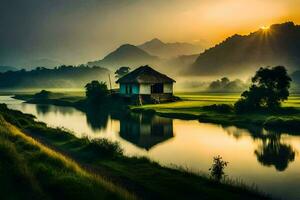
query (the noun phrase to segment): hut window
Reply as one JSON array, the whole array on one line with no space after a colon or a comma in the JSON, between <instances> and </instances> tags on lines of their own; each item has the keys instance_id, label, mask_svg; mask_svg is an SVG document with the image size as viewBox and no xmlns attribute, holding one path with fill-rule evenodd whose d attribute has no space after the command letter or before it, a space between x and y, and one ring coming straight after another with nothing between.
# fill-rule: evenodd
<instances>
[{"instance_id":1,"label":"hut window","mask_svg":"<svg viewBox=\"0 0 300 200\"><path fill-rule=\"evenodd\" d=\"M163 93L163 84L161 83L158 83L151 85L151 93Z\"/></svg>"}]
</instances>

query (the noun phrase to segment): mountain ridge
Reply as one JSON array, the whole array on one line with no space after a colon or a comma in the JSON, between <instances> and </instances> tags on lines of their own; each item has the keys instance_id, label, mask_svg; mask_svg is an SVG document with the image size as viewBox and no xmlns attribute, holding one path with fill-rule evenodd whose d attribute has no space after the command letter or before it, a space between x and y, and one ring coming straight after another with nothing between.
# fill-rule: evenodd
<instances>
[{"instance_id":1,"label":"mountain ridge","mask_svg":"<svg viewBox=\"0 0 300 200\"><path fill-rule=\"evenodd\" d=\"M134 45L128 44L124 44L118 47L118 48L107 55L101 60L93 61L86 63L90 66L96 65L97 66L102 66L111 69L116 69L121 66L127 66L131 67L136 66L148 64L152 64L160 60L159 59L159 58L150 54L146 52Z\"/></svg>"},{"instance_id":2,"label":"mountain ridge","mask_svg":"<svg viewBox=\"0 0 300 200\"><path fill-rule=\"evenodd\" d=\"M300 59L298 55L300 51L300 25L295 25L292 21L280 24L274 24L268 29L260 29L247 35L240 35L236 34L227 38L222 42L208 49L201 53L194 63L185 71L185 74L190 75L221 75L248 74L252 73L260 67L264 66L285 65L291 72L300 68Z\"/></svg>"},{"instance_id":3,"label":"mountain ridge","mask_svg":"<svg viewBox=\"0 0 300 200\"><path fill-rule=\"evenodd\" d=\"M200 54L200 53L203 49L202 47L188 43L184 42L178 42L170 43L164 42L157 38L155 38L151 40L137 46L138 47L142 49L152 55L158 56L162 58L172 58L183 55Z\"/></svg>"}]
</instances>

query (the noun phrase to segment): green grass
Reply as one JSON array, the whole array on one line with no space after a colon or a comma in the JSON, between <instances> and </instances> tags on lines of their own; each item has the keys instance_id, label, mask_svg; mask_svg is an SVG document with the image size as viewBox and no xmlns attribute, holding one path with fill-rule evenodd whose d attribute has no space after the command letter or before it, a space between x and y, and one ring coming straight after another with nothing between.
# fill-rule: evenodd
<instances>
[{"instance_id":1,"label":"green grass","mask_svg":"<svg viewBox=\"0 0 300 200\"><path fill-rule=\"evenodd\" d=\"M179 93L175 95L181 98L181 101L169 103L156 104L148 105L144 105L138 108L153 109L159 112L168 112L173 111L179 113L193 114L197 115L202 114L201 107L216 104L233 104L240 98L240 94L234 93ZM300 109L300 95L296 94L292 94L287 101L283 103L283 107L294 107Z\"/></svg>"},{"instance_id":2,"label":"green grass","mask_svg":"<svg viewBox=\"0 0 300 200\"><path fill-rule=\"evenodd\" d=\"M20 150L16 150L20 154L20 158L16 165L18 168L24 160L28 162L26 170L29 174L28 177L33 177L32 181L38 181L37 184L32 184L32 190L35 190L35 185L38 186L37 191L41 190L41 195L49 196L57 199L57 195L64 195L73 199L82 197L85 191L89 193L84 199L92 199L97 192L102 193L98 198L106 198L115 199L111 195L110 191L116 191L122 197L133 197L124 191L128 190L133 193L139 198L144 199L197 199L201 198L208 199L269 199L247 187L239 185L235 186L217 183L204 176L197 175L184 171L163 167L158 164L153 162L146 158L126 157L122 155L122 151L115 144L107 142L91 141L85 139L78 139L72 134L64 130L50 128L42 123L34 122L32 115L26 115L18 111L9 110L2 105L0 108L0 113L6 121L12 124L11 129L7 129L4 121L0 126L6 128L6 135L10 135L17 134L13 137L20 137L27 138L26 145L20 144L14 139L10 139L10 142L17 146L16 149L21 146ZM107 185L100 181L92 179L92 177L103 177L115 183ZM119 189L114 185L119 185L126 189ZM72 195L70 191L77 191L71 196L67 195ZM27 135L37 140L30 139ZM0 137L0 141L5 140ZM95 174L90 177L90 173ZM88 171L84 170L86 167ZM63 152L63 154L57 152Z\"/></svg>"},{"instance_id":3,"label":"green grass","mask_svg":"<svg viewBox=\"0 0 300 200\"><path fill-rule=\"evenodd\" d=\"M0 156L1 160L0 165L0 177L1 199L133 199L135 197L120 187L113 184L102 177L92 174L83 169L74 161L60 153L52 150L44 145L28 136L14 126L9 123L8 124L0 114Z\"/></svg>"}]
</instances>

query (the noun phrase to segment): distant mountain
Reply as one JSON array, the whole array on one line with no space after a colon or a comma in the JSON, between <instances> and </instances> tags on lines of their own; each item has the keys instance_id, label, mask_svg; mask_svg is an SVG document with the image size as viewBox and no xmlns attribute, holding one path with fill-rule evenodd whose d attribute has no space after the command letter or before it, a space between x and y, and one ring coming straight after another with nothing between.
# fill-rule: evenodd
<instances>
[{"instance_id":1,"label":"distant mountain","mask_svg":"<svg viewBox=\"0 0 300 200\"><path fill-rule=\"evenodd\" d=\"M149 54L143 50L133 45L127 44L121 46L117 49L106 56L101 60L89 62L88 63L89 66L101 66L114 70L121 66L124 66L135 67L148 64L151 65L158 63L160 59L157 57Z\"/></svg>"},{"instance_id":2,"label":"distant mountain","mask_svg":"<svg viewBox=\"0 0 300 200\"><path fill-rule=\"evenodd\" d=\"M182 55L198 54L204 49L199 46L187 43L177 43L179 42L173 43L165 43L160 40L155 38L150 41L146 42L145 43L138 46L141 50L142 49L152 55L154 55L163 58L167 58L176 57Z\"/></svg>"},{"instance_id":3,"label":"distant mountain","mask_svg":"<svg viewBox=\"0 0 300 200\"><path fill-rule=\"evenodd\" d=\"M0 66L0 73L10 71L14 71L19 70L15 67L9 66Z\"/></svg>"},{"instance_id":4,"label":"distant mountain","mask_svg":"<svg viewBox=\"0 0 300 200\"><path fill-rule=\"evenodd\" d=\"M194 74L203 75L219 75L226 76L236 74L236 75L253 74L258 67L266 66L285 65L290 71L299 70L300 68L300 26L296 25L292 22L285 23L272 25L269 29L262 29L244 36L240 35L234 35L216 46L211 48L200 54L196 61L186 70L186 74L196 75Z\"/></svg>"},{"instance_id":5,"label":"distant mountain","mask_svg":"<svg viewBox=\"0 0 300 200\"><path fill-rule=\"evenodd\" d=\"M198 57L200 55L198 54L193 54L191 55L181 55L174 58L168 60L169 62L169 64L175 64L177 66L186 67L194 63Z\"/></svg>"}]
</instances>

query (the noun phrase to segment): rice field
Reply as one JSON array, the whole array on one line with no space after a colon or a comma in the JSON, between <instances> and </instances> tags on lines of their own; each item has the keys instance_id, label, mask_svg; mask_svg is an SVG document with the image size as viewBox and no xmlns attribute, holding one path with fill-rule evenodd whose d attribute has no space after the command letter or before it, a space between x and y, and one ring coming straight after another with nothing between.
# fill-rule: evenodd
<instances>
[{"instance_id":1,"label":"rice field","mask_svg":"<svg viewBox=\"0 0 300 200\"><path fill-rule=\"evenodd\" d=\"M238 93L176 93L175 95L181 98L182 101L175 102L171 103L167 103L151 105L146 105L142 106L142 108L149 109L153 109L159 112L170 112L170 111L178 113L197 114L201 113L200 112L200 108L204 106L215 104L233 104L240 98L240 94ZM300 94L294 94L290 95L289 99L282 104L285 107L295 107L300 109Z\"/></svg>"}]
</instances>

